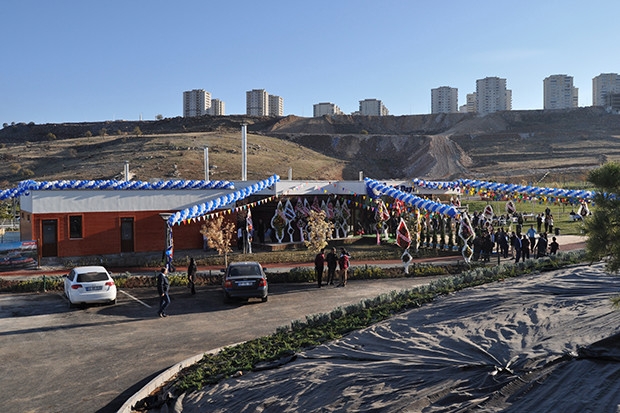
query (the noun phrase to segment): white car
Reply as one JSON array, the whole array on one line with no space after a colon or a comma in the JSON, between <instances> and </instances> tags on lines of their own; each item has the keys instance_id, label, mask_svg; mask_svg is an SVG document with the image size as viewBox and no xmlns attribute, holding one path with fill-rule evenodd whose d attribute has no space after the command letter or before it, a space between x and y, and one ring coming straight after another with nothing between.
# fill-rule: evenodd
<instances>
[{"instance_id":1,"label":"white car","mask_svg":"<svg viewBox=\"0 0 620 413\"><path fill-rule=\"evenodd\" d=\"M80 304L95 303L103 303L116 304L117 291L115 283L111 276L105 268L101 266L84 266L74 268L65 276L64 283L64 292L69 301L69 307Z\"/></svg>"}]
</instances>

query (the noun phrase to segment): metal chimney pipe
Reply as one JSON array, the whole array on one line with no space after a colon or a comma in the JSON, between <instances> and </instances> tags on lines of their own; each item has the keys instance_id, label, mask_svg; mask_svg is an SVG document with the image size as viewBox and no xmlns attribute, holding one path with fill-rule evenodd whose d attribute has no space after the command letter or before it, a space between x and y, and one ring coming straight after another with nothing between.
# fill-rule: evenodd
<instances>
[{"instance_id":1,"label":"metal chimney pipe","mask_svg":"<svg viewBox=\"0 0 620 413\"><path fill-rule=\"evenodd\" d=\"M208 151L208 147L205 147L204 150L204 171L205 181L209 181L209 162Z\"/></svg>"},{"instance_id":2,"label":"metal chimney pipe","mask_svg":"<svg viewBox=\"0 0 620 413\"><path fill-rule=\"evenodd\" d=\"M125 181L129 181L129 161L126 160L124 166L124 179Z\"/></svg>"},{"instance_id":3,"label":"metal chimney pipe","mask_svg":"<svg viewBox=\"0 0 620 413\"><path fill-rule=\"evenodd\" d=\"M241 124L242 140L242 173L241 180L243 181L247 181L247 126L246 122Z\"/></svg>"}]
</instances>

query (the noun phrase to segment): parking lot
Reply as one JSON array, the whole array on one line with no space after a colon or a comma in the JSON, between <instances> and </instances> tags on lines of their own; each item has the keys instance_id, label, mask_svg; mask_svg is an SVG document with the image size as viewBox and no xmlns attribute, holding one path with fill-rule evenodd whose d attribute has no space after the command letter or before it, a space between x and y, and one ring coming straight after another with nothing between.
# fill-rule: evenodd
<instances>
[{"instance_id":1,"label":"parking lot","mask_svg":"<svg viewBox=\"0 0 620 413\"><path fill-rule=\"evenodd\" d=\"M58 292L0 295L0 358L3 368L0 384L5 412L64 412L69 411L100 412L115 411L135 392L160 372L180 361L208 350L271 334L279 327L290 324L292 320L304 320L306 315L329 312L339 306L344 306L394 290L400 290L429 282L432 278L402 279L350 281L345 288L317 288L315 284L270 284L269 302L251 299L248 303L225 304L219 287L201 287L193 297L187 288L177 287L171 290L170 316L164 319L157 317L158 298L155 290L150 288L119 290L117 305L69 309L67 300Z\"/></svg>"}]
</instances>

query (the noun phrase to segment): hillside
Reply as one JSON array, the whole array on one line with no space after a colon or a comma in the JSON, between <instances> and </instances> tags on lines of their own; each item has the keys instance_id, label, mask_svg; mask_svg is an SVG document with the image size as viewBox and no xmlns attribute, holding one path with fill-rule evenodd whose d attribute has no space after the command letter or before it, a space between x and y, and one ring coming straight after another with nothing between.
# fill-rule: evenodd
<instances>
[{"instance_id":1,"label":"hillside","mask_svg":"<svg viewBox=\"0 0 620 413\"><path fill-rule=\"evenodd\" d=\"M248 124L248 179L262 179L276 172L285 180L290 170L294 179L357 179L360 171L375 179L406 179L419 178L443 180L464 177L508 182L537 181L544 177L547 182L583 181L588 171L606 161L620 160L620 115L610 114L599 108L580 108L566 111L517 111L501 112L481 117L470 114L448 114L376 117L358 116L341 116L314 118L286 117L282 118L234 116L165 119L157 121L116 121L88 123L6 125L0 132L0 183L4 189L24 179L48 180L63 179L105 179L120 178L126 160L135 179L204 179L203 148L209 147L210 178L234 180L241 178L241 157L240 124Z\"/></svg>"}]
</instances>

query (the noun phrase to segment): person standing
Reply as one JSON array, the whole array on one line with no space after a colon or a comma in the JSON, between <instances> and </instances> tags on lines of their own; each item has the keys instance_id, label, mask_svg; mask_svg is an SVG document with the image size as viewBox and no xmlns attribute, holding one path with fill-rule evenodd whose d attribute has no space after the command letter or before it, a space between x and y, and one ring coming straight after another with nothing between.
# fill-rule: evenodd
<instances>
[{"instance_id":1,"label":"person standing","mask_svg":"<svg viewBox=\"0 0 620 413\"><path fill-rule=\"evenodd\" d=\"M530 227L526 233L526 234L529 239L529 244L530 246L532 254L534 251L536 240L537 231L535 230L533 225L530 225Z\"/></svg>"},{"instance_id":2,"label":"person standing","mask_svg":"<svg viewBox=\"0 0 620 413\"><path fill-rule=\"evenodd\" d=\"M550 254L554 255L558 252L559 248L559 244L557 241L556 236L552 237L552 241L549 245L549 248Z\"/></svg>"},{"instance_id":3,"label":"person standing","mask_svg":"<svg viewBox=\"0 0 620 413\"><path fill-rule=\"evenodd\" d=\"M327 254L326 258L327 266L327 284L333 286L336 273L336 269L338 264L338 260L336 248L334 246L331 251Z\"/></svg>"},{"instance_id":4,"label":"person standing","mask_svg":"<svg viewBox=\"0 0 620 413\"><path fill-rule=\"evenodd\" d=\"M547 234L544 232L538 237L537 242L537 254L536 258L540 258L544 256L546 256L547 252L548 242L547 238Z\"/></svg>"},{"instance_id":5,"label":"person standing","mask_svg":"<svg viewBox=\"0 0 620 413\"><path fill-rule=\"evenodd\" d=\"M522 261L526 261L525 260L530 258L530 240L526 234L522 234L521 245L521 255Z\"/></svg>"},{"instance_id":6,"label":"person standing","mask_svg":"<svg viewBox=\"0 0 620 413\"><path fill-rule=\"evenodd\" d=\"M190 260L187 272L188 280L189 284L188 285L193 296L196 292L195 287L195 282L197 271L197 267L195 261L196 260L192 257Z\"/></svg>"},{"instance_id":7,"label":"person standing","mask_svg":"<svg viewBox=\"0 0 620 413\"><path fill-rule=\"evenodd\" d=\"M350 256L348 252L343 248L341 248L341 254L338 261L339 266L340 270L340 275L341 281L338 287L342 287L346 286L348 275L348 269L350 265Z\"/></svg>"},{"instance_id":8,"label":"person standing","mask_svg":"<svg viewBox=\"0 0 620 413\"><path fill-rule=\"evenodd\" d=\"M548 217L548 219L549 229L547 233L550 234L554 233L553 232L554 223L554 219L552 214L551 213Z\"/></svg>"},{"instance_id":9,"label":"person standing","mask_svg":"<svg viewBox=\"0 0 620 413\"><path fill-rule=\"evenodd\" d=\"M515 253L515 263L518 263L521 257L522 247L521 239L519 235L518 237L515 232L512 232L511 241L511 245L513 246Z\"/></svg>"},{"instance_id":10,"label":"person standing","mask_svg":"<svg viewBox=\"0 0 620 413\"><path fill-rule=\"evenodd\" d=\"M323 249L319 251L319 252L315 257L314 263L315 267L315 271L318 285L318 289L322 287L322 281L324 269L325 259L324 251Z\"/></svg>"},{"instance_id":11,"label":"person standing","mask_svg":"<svg viewBox=\"0 0 620 413\"><path fill-rule=\"evenodd\" d=\"M157 277L157 287L160 298L160 304L159 313L158 313L160 317L167 317L166 310L170 303L169 290L169 280L167 275L168 271L167 267L163 267Z\"/></svg>"}]
</instances>

